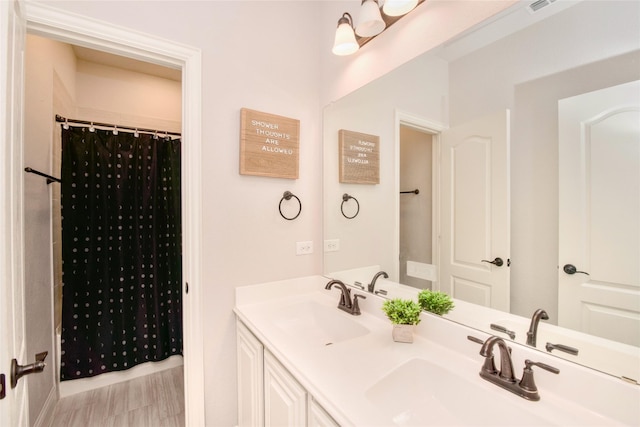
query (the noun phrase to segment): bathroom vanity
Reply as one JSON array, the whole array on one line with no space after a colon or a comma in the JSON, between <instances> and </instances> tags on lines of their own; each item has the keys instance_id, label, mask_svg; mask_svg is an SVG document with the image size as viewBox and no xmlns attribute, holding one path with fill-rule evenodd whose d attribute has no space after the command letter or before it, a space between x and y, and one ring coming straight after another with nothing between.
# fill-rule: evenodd
<instances>
[{"instance_id":1,"label":"bathroom vanity","mask_svg":"<svg viewBox=\"0 0 640 427\"><path fill-rule=\"evenodd\" d=\"M521 378L526 359L552 366L560 371L557 375L534 366L534 376L540 396L540 401L530 401L493 384L478 375L486 359L479 354L482 345L470 340L470 336L485 342L491 335L424 312L413 344L397 343L391 339L391 326L381 309L384 298L358 289L350 291L367 296L359 300L361 315L355 316L337 308L341 291L324 289L328 279L320 275L237 288L236 296L239 426L280 425L300 426L491 425L640 425L640 387L617 378L511 342L514 376ZM494 351L496 367L501 369L497 347Z\"/></svg>"}]
</instances>

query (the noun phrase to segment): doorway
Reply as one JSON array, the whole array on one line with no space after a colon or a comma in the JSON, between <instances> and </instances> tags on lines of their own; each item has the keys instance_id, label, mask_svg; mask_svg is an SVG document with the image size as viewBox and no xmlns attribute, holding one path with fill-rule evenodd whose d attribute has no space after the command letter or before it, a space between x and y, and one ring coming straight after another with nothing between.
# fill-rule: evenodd
<instances>
[{"instance_id":1,"label":"doorway","mask_svg":"<svg viewBox=\"0 0 640 427\"><path fill-rule=\"evenodd\" d=\"M432 289L433 282L437 280L437 269L433 261L436 244L433 225L434 221L434 208L437 204L434 198L433 186L434 178L434 151L433 134L413 127L402 124L400 128L400 176L399 231L400 235L399 250L400 267L399 272L400 283L420 289Z\"/></svg>"},{"instance_id":2,"label":"doorway","mask_svg":"<svg viewBox=\"0 0 640 427\"><path fill-rule=\"evenodd\" d=\"M10 28L14 33L8 38L11 52L24 52L24 37L25 31L67 43L80 45L182 70L182 104L185 110L182 115L182 136L190 141L183 149L182 209L183 215L183 316L185 359L185 377L186 425L204 425L203 358L200 286L201 245L200 240L201 223L200 202L201 179L200 166L201 133L200 128L201 83L200 50L137 33L133 33L86 17L61 12L36 3L23 4L11 3L11 7L1 9L10 14L13 24ZM8 116L3 114L3 122L12 138L6 138L7 148L13 157L2 160L2 165L15 179L8 181L4 192L7 196L3 211L23 213L24 198L22 190L25 173L15 165L22 165L23 138L20 129L31 125L19 113ZM8 85L7 99L20 103L22 83L24 74L20 61L9 60L7 73L14 78L10 80L3 74L3 81L13 83ZM9 233L14 237L3 240L4 247L9 249L7 254L14 253L20 256L4 257L13 271L20 271L18 264L26 261L22 255L23 239L20 233ZM8 397L20 407L26 407L23 398L28 391L26 382L22 381L15 390L8 391ZM2 414L3 419L14 419L13 425L25 425L34 423L27 414L12 411ZM14 309L13 330L7 330L9 336L21 337L23 316L21 310ZM14 276L17 280L10 281L15 293L31 297L24 290L24 283L21 276ZM28 361L27 354L21 351L16 353L20 346L8 347L7 356L15 355L24 363ZM19 6L24 9L22 14L13 10ZM48 398L46 404L50 405L56 400ZM26 305L22 300L18 300L20 308ZM14 112L23 110L15 107Z\"/></svg>"},{"instance_id":3,"label":"doorway","mask_svg":"<svg viewBox=\"0 0 640 427\"><path fill-rule=\"evenodd\" d=\"M420 289L439 290L439 265L441 257L440 226L440 154L441 134L446 128L442 125L405 112L396 111L395 117L396 137L395 151L396 209L395 246L394 253L398 255L396 269L401 283Z\"/></svg>"},{"instance_id":4,"label":"doorway","mask_svg":"<svg viewBox=\"0 0 640 427\"><path fill-rule=\"evenodd\" d=\"M56 177L61 177L61 133L67 128L80 126L79 131L93 128L75 124L73 120L84 120L99 123L113 123L119 126L120 139L130 136L129 142L139 144L145 136L153 146L170 144L164 138L141 134L137 137L122 127L156 129L176 133L181 131L181 72L147 63L28 34L25 53L25 122L33 125L25 127L24 166L49 172ZM24 219L25 227L25 292L31 296L25 308L26 339L28 354L49 351L49 362L59 396L64 397L165 369L182 366L182 356L159 356L164 360L151 364L139 364L118 372L111 370L110 352L98 352L95 357L79 360L73 369L86 366L88 378L71 381L60 381L62 318L66 316L68 322L82 321L85 315L77 316L82 307L68 299L63 304L62 265L71 266L71 258L63 262L61 204L61 183L53 182L46 185L42 178L28 174L24 183L25 199ZM86 323L93 345L87 341L83 345L70 347L84 353L84 346L116 349L121 344L113 344L115 330L98 339L100 329L110 330L108 324L109 308L102 311L88 310L86 314L100 317ZM50 375L39 375L30 379L29 403L31 420L37 419L52 387ZM114 231L104 236L97 236L94 229L86 238L93 237L91 242L84 242L87 248L108 249L101 242L114 237ZM148 358L153 361L157 356L144 356L142 331L135 334L140 345L131 344L124 354L140 353L139 363ZM101 306L115 300L103 298L94 274L91 287L86 290L98 294L88 301ZM179 344L171 353L181 352L181 320L177 317L171 324ZM80 339L81 330L67 322L67 338ZM165 309L157 315L170 317L171 310L167 304L158 302L157 306ZM130 334L144 325L140 322L122 327ZM53 326L46 328L48 318L41 315L50 311L53 305ZM90 262L81 277L102 267ZM45 329L53 335L53 348L45 344ZM52 123L53 114L68 118L68 122ZM66 254L77 253L80 243L76 240ZM132 289L146 288L143 283L130 283ZM67 197L76 197L70 193L74 185L67 186ZM51 243L46 245L49 226L51 229ZM130 355L124 365L133 364L134 356ZM115 279L105 277L103 287ZM180 307L173 303L174 312L181 313ZM45 279L53 269L53 281ZM102 132L99 127L86 136ZM125 232L120 238L128 239L131 234ZM113 129L105 129L105 134L111 135ZM72 372L66 368L67 380ZM53 282L53 293L47 284ZM93 376L101 371L110 373ZM157 225L151 232L157 235ZM117 316L114 320L122 321L122 316ZM77 276L76 288L81 285ZM104 190L111 185L101 185ZM65 230L71 234L73 227ZM139 292L132 290L132 297Z\"/></svg>"}]
</instances>

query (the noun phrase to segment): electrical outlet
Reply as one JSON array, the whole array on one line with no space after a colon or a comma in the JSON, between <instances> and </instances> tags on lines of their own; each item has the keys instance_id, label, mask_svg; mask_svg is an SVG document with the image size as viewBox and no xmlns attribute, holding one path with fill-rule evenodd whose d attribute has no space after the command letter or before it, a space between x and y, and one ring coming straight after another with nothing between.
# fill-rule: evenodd
<instances>
[{"instance_id":1,"label":"electrical outlet","mask_svg":"<svg viewBox=\"0 0 640 427\"><path fill-rule=\"evenodd\" d=\"M328 252L339 251L340 247L340 240L338 239L326 239L328 240L324 240L324 252Z\"/></svg>"},{"instance_id":2,"label":"electrical outlet","mask_svg":"<svg viewBox=\"0 0 640 427\"><path fill-rule=\"evenodd\" d=\"M313 252L313 241L303 241L301 242L296 242L296 255L301 255L312 254Z\"/></svg>"}]
</instances>

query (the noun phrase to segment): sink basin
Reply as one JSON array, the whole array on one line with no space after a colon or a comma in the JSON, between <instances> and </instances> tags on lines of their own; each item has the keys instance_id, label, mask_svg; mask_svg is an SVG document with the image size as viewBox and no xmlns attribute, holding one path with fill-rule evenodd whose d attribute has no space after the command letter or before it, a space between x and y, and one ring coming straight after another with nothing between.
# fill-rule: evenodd
<instances>
[{"instance_id":1,"label":"sink basin","mask_svg":"<svg viewBox=\"0 0 640 427\"><path fill-rule=\"evenodd\" d=\"M414 358L404 363L384 377L365 392L365 396L376 408L380 408L387 416L388 420L381 420L381 424L406 426L444 425L547 425L549 420L537 416L535 413L523 410L518 396L506 394L499 388L489 393L477 383L479 376L471 379L466 379L459 375L425 359ZM533 404L524 400L523 404Z\"/></svg>"},{"instance_id":2,"label":"sink basin","mask_svg":"<svg viewBox=\"0 0 640 427\"><path fill-rule=\"evenodd\" d=\"M294 337L299 343L307 345L319 345L324 346L359 337L369 333L368 329L356 321L348 314L341 311L336 307L329 307L313 301L309 301L285 307L280 312L274 323L280 330Z\"/></svg>"}]
</instances>

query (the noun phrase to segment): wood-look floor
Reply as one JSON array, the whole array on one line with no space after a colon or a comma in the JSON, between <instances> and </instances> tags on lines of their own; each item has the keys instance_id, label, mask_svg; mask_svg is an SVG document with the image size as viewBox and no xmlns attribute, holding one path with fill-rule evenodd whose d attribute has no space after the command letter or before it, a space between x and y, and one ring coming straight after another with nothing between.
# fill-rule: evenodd
<instances>
[{"instance_id":1,"label":"wood-look floor","mask_svg":"<svg viewBox=\"0 0 640 427\"><path fill-rule=\"evenodd\" d=\"M182 367L175 367L161 372L120 383L63 398L56 405L50 427L184 427L184 390L183 371Z\"/></svg>"}]
</instances>

